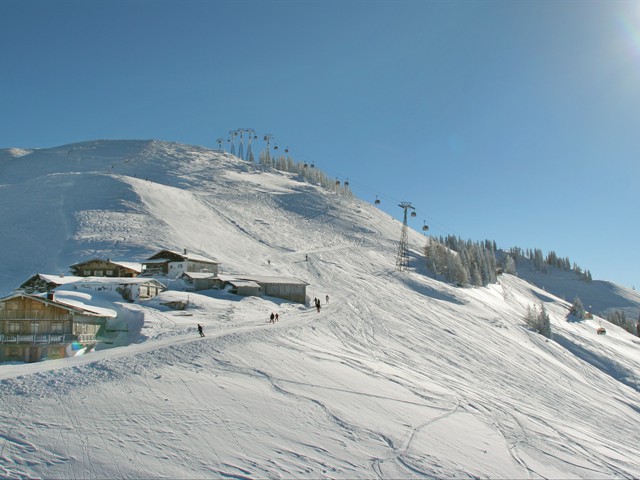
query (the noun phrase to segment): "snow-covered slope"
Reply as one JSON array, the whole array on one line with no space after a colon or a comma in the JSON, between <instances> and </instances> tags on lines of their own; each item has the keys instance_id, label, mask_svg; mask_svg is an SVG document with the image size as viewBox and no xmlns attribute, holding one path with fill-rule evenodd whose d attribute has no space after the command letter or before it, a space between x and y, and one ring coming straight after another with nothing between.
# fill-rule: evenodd
<instances>
[{"instance_id":1,"label":"snow-covered slope","mask_svg":"<svg viewBox=\"0 0 640 480\"><path fill-rule=\"evenodd\" d=\"M601 319L566 322L567 302L508 274L488 288L462 289L435 281L422 270L419 255L425 236L411 230L412 272L395 272L395 252L401 224L369 204L331 194L298 178L197 147L150 141L100 141L30 152L0 151L0 209L6 225L0 232L0 292L8 293L32 274L65 272L70 264L96 256L138 261L163 248L188 249L220 260L224 271L297 277L309 282L308 296L324 299L321 311L269 298L241 298L213 290L204 295L171 291L149 303L123 304L111 299L114 310L138 332L130 345L103 349L74 358L23 365L0 365L0 477L161 478L394 478L429 477L540 478L632 478L640 476L640 460L635 451L640 421L640 341L607 322L607 336L595 334ZM542 302L550 313L555 339L550 341L528 330L521 319L527 307ZM161 308L160 302L189 297L190 309L178 313ZM194 333L197 322L205 325L205 339ZM267 323L271 311L281 314L277 324Z\"/></svg>"}]
</instances>

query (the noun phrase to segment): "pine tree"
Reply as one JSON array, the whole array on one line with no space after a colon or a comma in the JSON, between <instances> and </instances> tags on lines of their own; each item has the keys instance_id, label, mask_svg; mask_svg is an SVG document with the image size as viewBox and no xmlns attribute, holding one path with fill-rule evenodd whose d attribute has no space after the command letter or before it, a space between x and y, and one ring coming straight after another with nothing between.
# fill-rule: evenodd
<instances>
[{"instance_id":1,"label":"pine tree","mask_svg":"<svg viewBox=\"0 0 640 480\"><path fill-rule=\"evenodd\" d=\"M539 333L546 337L550 339L552 336L551 325L550 318L545 308L544 304L541 304L541 311L539 317Z\"/></svg>"}]
</instances>

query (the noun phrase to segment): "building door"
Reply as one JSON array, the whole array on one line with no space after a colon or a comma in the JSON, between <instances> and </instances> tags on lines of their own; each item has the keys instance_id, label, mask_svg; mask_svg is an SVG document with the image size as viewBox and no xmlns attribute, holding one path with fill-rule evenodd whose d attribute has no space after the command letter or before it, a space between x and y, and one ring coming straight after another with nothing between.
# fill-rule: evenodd
<instances>
[{"instance_id":1,"label":"building door","mask_svg":"<svg viewBox=\"0 0 640 480\"><path fill-rule=\"evenodd\" d=\"M27 363L39 361L41 356L41 347L33 346L29 347L25 347L25 362Z\"/></svg>"}]
</instances>

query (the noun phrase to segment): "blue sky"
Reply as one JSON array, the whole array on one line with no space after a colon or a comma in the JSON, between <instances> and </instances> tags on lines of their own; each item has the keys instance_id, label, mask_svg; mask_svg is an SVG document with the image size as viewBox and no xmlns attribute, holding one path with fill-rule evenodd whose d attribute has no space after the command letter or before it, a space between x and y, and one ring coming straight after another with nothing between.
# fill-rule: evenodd
<instances>
[{"instance_id":1,"label":"blue sky","mask_svg":"<svg viewBox=\"0 0 640 480\"><path fill-rule=\"evenodd\" d=\"M312 162L342 181L348 178L353 191L364 200L382 199L381 208L401 219L400 201L411 201L418 212L411 225L419 230L426 221L434 235L451 234L475 240L493 239L502 249L514 246L552 250L591 271L593 277L640 288L639 215L640 139L640 1L413 1L402 0L244 1L141 0L63 1L0 0L0 148L53 146L94 139L155 139L216 147L216 139L239 127L253 128L260 134L271 133L279 147L288 146L293 159Z\"/></svg>"}]
</instances>

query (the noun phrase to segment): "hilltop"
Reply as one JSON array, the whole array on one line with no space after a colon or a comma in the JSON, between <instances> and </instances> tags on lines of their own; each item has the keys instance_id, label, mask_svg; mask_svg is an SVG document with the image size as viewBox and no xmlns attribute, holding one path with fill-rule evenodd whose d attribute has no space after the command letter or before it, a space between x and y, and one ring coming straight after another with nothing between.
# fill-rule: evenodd
<instances>
[{"instance_id":1,"label":"hilltop","mask_svg":"<svg viewBox=\"0 0 640 480\"><path fill-rule=\"evenodd\" d=\"M320 311L268 297L237 297L221 291L164 293L167 298L189 298L189 310L172 313L156 301L129 304L95 294L95 302L111 302L115 310L134 325L130 344L62 360L0 366L0 476L7 477L351 478L474 477L497 478L634 478L640 476L640 459L635 452L640 411L640 340L603 320L566 321L571 295L561 298L561 278L553 275L544 290L513 275L500 275L498 283L485 288L458 288L434 279L420 262L425 236L409 230L411 272L396 272L394 262L401 223L366 202L337 195L291 174L268 169L206 148L154 141L91 141L44 150L0 150L0 210L6 223L0 234L0 293L6 294L34 273L63 273L73 263L96 256L136 262L163 248L187 249L219 259L224 271L298 277L309 283L308 296L331 299ZM640 307L638 293L593 281L600 308ZM528 329L523 320L527 306L544 304L552 320L552 341ZM267 323L270 311L279 311L281 318L274 326ZM196 323L205 324L205 339L195 334ZM600 324L607 326L607 336L595 334Z\"/></svg>"}]
</instances>

